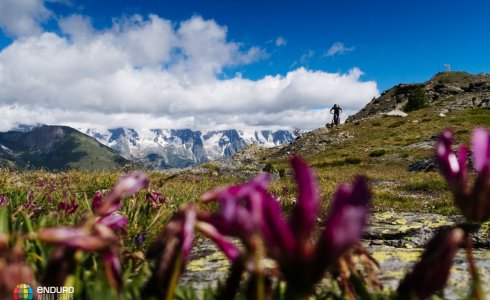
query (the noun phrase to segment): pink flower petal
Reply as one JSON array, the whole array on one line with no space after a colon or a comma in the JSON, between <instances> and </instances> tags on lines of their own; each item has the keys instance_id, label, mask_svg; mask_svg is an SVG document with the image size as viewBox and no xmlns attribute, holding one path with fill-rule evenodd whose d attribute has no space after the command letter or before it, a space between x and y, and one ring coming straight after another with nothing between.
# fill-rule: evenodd
<instances>
[{"instance_id":1,"label":"pink flower petal","mask_svg":"<svg viewBox=\"0 0 490 300\"><path fill-rule=\"evenodd\" d=\"M438 232L434 238L428 243L420 261L416 263L412 271L403 279L397 291L403 295L413 294L419 299L426 299L434 293L441 290L445 286L449 276L454 257L459 247L463 244L464 236L464 231L458 228L446 230Z\"/></svg>"},{"instance_id":2,"label":"pink flower petal","mask_svg":"<svg viewBox=\"0 0 490 300\"><path fill-rule=\"evenodd\" d=\"M184 260L187 261L191 252L192 244L194 237L194 233L196 222L196 210L195 205L191 204L185 209L184 220L182 231L182 251Z\"/></svg>"},{"instance_id":3,"label":"pink flower petal","mask_svg":"<svg viewBox=\"0 0 490 300\"><path fill-rule=\"evenodd\" d=\"M148 177L145 173L141 172L136 172L125 176L123 176L108 195L102 199L101 205L95 209L96 214L101 215L101 216L110 214L118 210L121 206L121 202L122 198L135 193L142 189L147 188L149 183Z\"/></svg>"},{"instance_id":4,"label":"pink flower petal","mask_svg":"<svg viewBox=\"0 0 490 300\"><path fill-rule=\"evenodd\" d=\"M315 226L317 217L318 210L320 206L320 192L314 175L312 171L301 158L295 156L291 159L291 163L295 172L295 177L298 187L299 196L291 216L290 222L290 226L297 238L303 243L307 242Z\"/></svg>"},{"instance_id":5,"label":"pink flower petal","mask_svg":"<svg viewBox=\"0 0 490 300\"><path fill-rule=\"evenodd\" d=\"M325 226L324 232L322 234L319 245L321 249L317 255L324 256L328 263L332 263L346 250L358 242L362 235L366 222L368 207L371 197L366 179L358 176L352 185L341 185L337 190L334 196ZM324 251L327 253L322 253Z\"/></svg>"},{"instance_id":6,"label":"pink flower petal","mask_svg":"<svg viewBox=\"0 0 490 300\"><path fill-rule=\"evenodd\" d=\"M473 162L475 170L478 172L481 172L485 166L490 164L490 132L482 128L477 128L473 131L472 138Z\"/></svg>"},{"instance_id":7,"label":"pink flower petal","mask_svg":"<svg viewBox=\"0 0 490 300\"><path fill-rule=\"evenodd\" d=\"M235 260L241 255L238 249L223 235L212 225L210 223L202 222L197 222L197 226L201 232L209 238L213 240L220 249L231 262Z\"/></svg>"}]
</instances>

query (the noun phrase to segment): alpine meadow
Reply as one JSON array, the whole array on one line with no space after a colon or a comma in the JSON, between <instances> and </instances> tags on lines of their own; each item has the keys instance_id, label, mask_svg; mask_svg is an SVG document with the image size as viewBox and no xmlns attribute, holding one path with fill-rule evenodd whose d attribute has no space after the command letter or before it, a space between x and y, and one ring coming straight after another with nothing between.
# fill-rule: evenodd
<instances>
[{"instance_id":1,"label":"alpine meadow","mask_svg":"<svg viewBox=\"0 0 490 300\"><path fill-rule=\"evenodd\" d=\"M385 1L255 1L179 1L0 0L0 273L0 300L67 299L221 299L293 300L308 299L350 300L487 299L490 294L490 73L490 4L475 0L396 3Z\"/></svg>"}]
</instances>

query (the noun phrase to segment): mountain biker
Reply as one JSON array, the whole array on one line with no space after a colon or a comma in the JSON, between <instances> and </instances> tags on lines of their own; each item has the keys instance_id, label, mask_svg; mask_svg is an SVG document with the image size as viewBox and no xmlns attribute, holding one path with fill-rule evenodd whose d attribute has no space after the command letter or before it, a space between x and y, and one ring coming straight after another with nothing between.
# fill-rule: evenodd
<instances>
[{"instance_id":1,"label":"mountain biker","mask_svg":"<svg viewBox=\"0 0 490 300\"><path fill-rule=\"evenodd\" d=\"M339 105L335 104L334 105L331 109L330 112L331 114L333 110L333 114L334 114L332 123L337 126L339 125L340 121L339 116L342 111L342 109Z\"/></svg>"}]
</instances>

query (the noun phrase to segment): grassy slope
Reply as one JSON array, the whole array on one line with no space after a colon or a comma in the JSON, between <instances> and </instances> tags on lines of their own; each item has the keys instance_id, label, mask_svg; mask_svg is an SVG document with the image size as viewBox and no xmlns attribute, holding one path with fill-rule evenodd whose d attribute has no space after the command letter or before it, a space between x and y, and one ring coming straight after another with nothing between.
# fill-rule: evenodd
<instances>
[{"instance_id":1,"label":"grassy slope","mask_svg":"<svg viewBox=\"0 0 490 300\"><path fill-rule=\"evenodd\" d=\"M77 133L76 138L79 142L78 150L89 154L81 160L74 162L71 164L73 167L78 168L85 170L113 170L118 168L129 161L124 159L118 154L113 150L105 146L104 146L94 139L89 137L82 134Z\"/></svg>"},{"instance_id":2,"label":"grassy slope","mask_svg":"<svg viewBox=\"0 0 490 300\"><path fill-rule=\"evenodd\" d=\"M441 118L433 108L428 108L410 113L407 118L379 116L363 121L345 124L334 130L331 134L346 132L354 136L339 145L331 146L325 151L306 157L317 173L327 200L333 191L338 182L348 181L356 174L363 174L369 177L373 185L375 195L374 204L375 210L385 210L392 209L396 210L450 213L454 212L450 197L442 177L436 172L408 172L407 167L413 161L433 156L433 148L412 148L406 146L429 139L437 135L445 128L449 127L453 128L457 142L469 143L472 128L479 126L490 127L490 110L476 109L460 111L455 111L448 113L446 118ZM287 163L282 158L269 161L279 169L287 167Z\"/></svg>"},{"instance_id":3,"label":"grassy slope","mask_svg":"<svg viewBox=\"0 0 490 300\"><path fill-rule=\"evenodd\" d=\"M78 169L90 171L111 170L115 170L128 162L113 150L101 144L94 139L68 127L63 128L66 134L62 139L57 139L54 143L53 149L48 153L41 154L37 151L20 145L12 144L7 145L18 154L14 162L19 167L26 167L43 168L54 171L72 169ZM7 160L0 164L0 165L9 166Z\"/></svg>"}]
</instances>

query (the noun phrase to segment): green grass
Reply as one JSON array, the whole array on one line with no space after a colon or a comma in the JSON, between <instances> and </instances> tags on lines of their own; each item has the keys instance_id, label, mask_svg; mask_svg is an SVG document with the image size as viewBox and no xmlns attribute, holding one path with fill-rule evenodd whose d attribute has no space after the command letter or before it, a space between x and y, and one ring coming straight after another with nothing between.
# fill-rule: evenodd
<instances>
[{"instance_id":1,"label":"green grass","mask_svg":"<svg viewBox=\"0 0 490 300\"><path fill-rule=\"evenodd\" d=\"M7 220L6 226L0 224L0 243L5 235L9 236L11 246L17 245L18 251L23 251L26 255L26 262L33 268L37 283L41 281L48 260L54 248L35 239L35 232L44 227L57 226L74 226L93 214L91 210L91 201L96 191L109 191L123 173L103 171L97 173L76 171L53 173L42 171L28 171L22 172L0 169L0 195L6 195L7 204L0 205L0 223ZM199 197L205 192L218 186L236 184L238 179L232 177L218 176L201 176L189 174L170 176L164 173L150 172L150 185L147 191L160 191L167 200L160 206L154 206L145 198L146 190L124 199L119 213L128 218L127 233L122 236L122 261L124 268L124 288L122 292L122 299L140 299L139 290L147 276L149 264L144 255L150 243L154 241L173 213L185 203L199 202ZM104 272L100 255L80 252L76 255L77 267L70 281L78 293L75 297L79 299L116 299L114 290L109 288ZM78 201L79 207L76 213L68 215L63 211L58 210L58 203L67 197ZM142 245L135 244L136 237L143 232L146 236ZM46 186L41 186L40 181L57 185L53 192ZM32 201L29 202L29 190L33 193ZM4 262L0 256L0 272ZM52 199L45 197L46 193L51 193ZM79 293L89 293L84 295Z\"/></svg>"},{"instance_id":2,"label":"green grass","mask_svg":"<svg viewBox=\"0 0 490 300\"><path fill-rule=\"evenodd\" d=\"M372 157L380 157L386 154L386 150L382 149L376 149L378 150L374 150L369 153L369 156Z\"/></svg>"},{"instance_id":3,"label":"green grass","mask_svg":"<svg viewBox=\"0 0 490 300\"><path fill-rule=\"evenodd\" d=\"M453 72L442 72L437 74L434 78L438 83L443 84L449 84L453 82L462 83L460 82L471 81L475 78L471 75L465 72L451 71Z\"/></svg>"},{"instance_id":4,"label":"green grass","mask_svg":"<svg viewBox=\"0 0 490 300\"><path fill-rule=\"evenodd\" d=\"M470 140L472 129L477 126L490 127L490 110L479 109L457 110L447 113L447 118L439 118L437 109L425 108L410 113L407 118L377 116L370 119L344 124L337 129L327 134L336 135L342 132L348 133L354 137L343 142L329 146L326 150L306 157L307 161L313 166L322 184L323 191L327 202L337 184L350 181L357 174L364 174L373 181L372 188L376 190L373 209L380 211L391 209L416 212L455 213L451 198L447 193L443 178L437 173L415 173L407 171L408 165L415 160L422 159L432 156L434 152L433 148L409 148L414 144L432 139L449 126L454 130L456 141L467 144ZM275 165L287 168L287 163L283 158L265 159ZM407 196L398 196L404 194L415 194L420 201L408 201ZM391 182L390 186L386 187L378 182ZM264 150L261 156L266 157L269 150ZM431 121L421 121L430 117ZM348 162L354 159L353 163Z\"/></svg>"},{"instance_id":5,"label":"green grass","mask_svg":"<svg viewBox=\"0 0 490 300\"><path fill-rule=\"evenodd\" d=\"M406 123L404 122L406 121L401 120L399 121L397 121L392 123L388 125L388 128L396 128L401 126Z\"/></svg>"},{"instance_id":6,"label":"green grass","mask_svg":"<svg viewBox=\"0 0 490 300\"><path fill-rule=\"evenodd\" d=\"M201 164L200 167L208 170L212 172L216 172L218 174L220 173L220 169L216 164L209 162L207 163Z\"/></svg>"},{"instance_id":7,"label":"green grass","mask_svg":"<svg viewBox=\"0 0 490 300\"><path fill-rule=\"evenodd\" d=\"M425 173L418 176L411 178L409 182L401 186L402 190L414 192L441 192L447 190L447 186L445 182L442 177L436 173L431 172L429 173Z\"/></svg>"}]
</instances>

